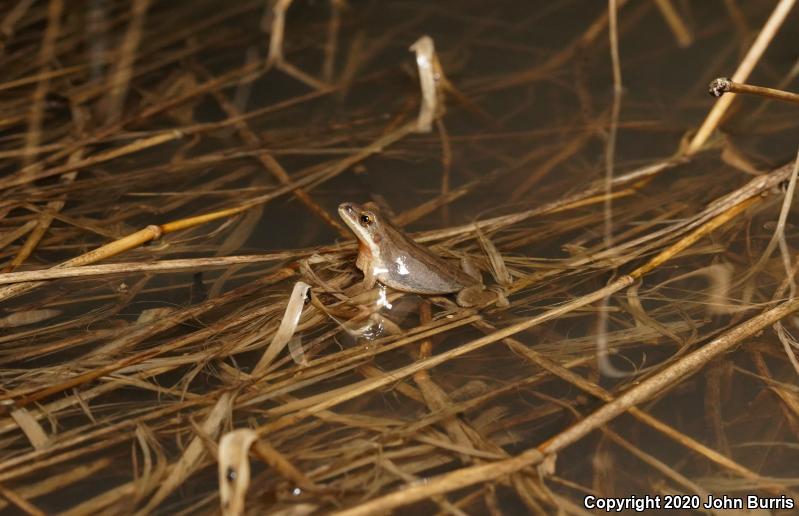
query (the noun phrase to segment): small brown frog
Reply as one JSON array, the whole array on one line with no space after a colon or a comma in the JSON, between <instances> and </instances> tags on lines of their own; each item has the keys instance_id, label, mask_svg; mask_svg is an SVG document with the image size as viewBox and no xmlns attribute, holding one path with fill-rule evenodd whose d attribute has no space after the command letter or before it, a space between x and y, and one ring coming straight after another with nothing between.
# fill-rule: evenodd
<instances>
[{"instance_id":1,"label":"small brown frog","mask_svg":"<svg viewBox=\"0 0 799 516\"><path fill-rule=\"evenodd\" d=\"M373 202L360 205L353 203L341 203L338 209L340 216L355 234L359 242L359 253L355 264L364 274L363 286L368 289L373 287L376 281L389 287L400 291L421 294L440 294L457 293L456 300L460 306L472 306L496 299L496 293L486 290L477 272L471 274L453 265L414 241L385 216Z\"/></svg>"}]
</instances>

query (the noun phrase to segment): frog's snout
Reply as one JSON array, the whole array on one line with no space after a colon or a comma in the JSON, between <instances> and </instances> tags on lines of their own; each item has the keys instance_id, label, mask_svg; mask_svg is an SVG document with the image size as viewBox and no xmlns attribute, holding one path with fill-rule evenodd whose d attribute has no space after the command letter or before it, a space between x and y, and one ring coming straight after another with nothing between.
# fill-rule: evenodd
<instances>
[{"instance_id":1,"label":"frog's snout","mask_svg":"<svg viewBox=\"0 0 799 516\"><path fill-rule=\"evenodd\" d=\"M345 213L350 213L350 214L354 212L354 209L352 203L341 203L338 208L340 212Z\"/></svg>"}]
</instances>

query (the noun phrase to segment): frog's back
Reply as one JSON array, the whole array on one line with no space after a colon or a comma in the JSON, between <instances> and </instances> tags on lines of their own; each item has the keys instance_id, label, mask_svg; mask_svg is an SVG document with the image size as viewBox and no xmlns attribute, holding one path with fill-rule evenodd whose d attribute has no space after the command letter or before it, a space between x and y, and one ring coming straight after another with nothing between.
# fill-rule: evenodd
<instances>
[{"instance_id":1,"label":"frog's back","mask_svg":"<svg viewBox=\"0 0 799 516\"><path fill-rule=\"evenodd\" d=\"M460 269L415 242L397 230L392 227L392 239L397 242L402 241L402 246L392 246L381 249L380 264L375 276L381 283L398 290L413 292L421 294L441 294L457 292L477 282Z\"/></svg>"}]
</instances>

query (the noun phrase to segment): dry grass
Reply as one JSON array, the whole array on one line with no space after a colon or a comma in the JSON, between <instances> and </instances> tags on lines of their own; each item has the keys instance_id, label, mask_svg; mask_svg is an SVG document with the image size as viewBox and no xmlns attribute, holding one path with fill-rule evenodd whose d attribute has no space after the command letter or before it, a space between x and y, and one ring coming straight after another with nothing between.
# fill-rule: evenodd
<instances>
[{"instance_id":1,"label":"dry grass","mask_svg":"<svg viewBox=\"0 0 799 516\"><path fill-rule=\"evenodd\" d=\"M205 513L219 511L221 480L229 514L377 513L413 505L425 513L583 512L583 496L750 494L794 498L799 409L796 375L796 234L789 217L795 182L796 116L787 107L729 96L713 108L704 88L710 79L739 70L732 78L788 87L796 69L768 58L770 49L789 46L793 1L780 1L772 14L764 3L610 2L575 12L568 2L521 8L519 2L214 2L19 2L1 15L0 249L3 271L0 275L0 508L31 514ZM373 299L355 294L354 242L334 213L339 201L370 198L394 212L396 221L444 257L471 259L509 300L466 310L444 295L426 298L387 292L392 309L375 313ZM410 44L430 33L438 55L428 59L437 89L421 134L417 122L421 95ZM267 353L297 281L313 285L292 341L284 333Z\"/></svg>"}]
</instances>

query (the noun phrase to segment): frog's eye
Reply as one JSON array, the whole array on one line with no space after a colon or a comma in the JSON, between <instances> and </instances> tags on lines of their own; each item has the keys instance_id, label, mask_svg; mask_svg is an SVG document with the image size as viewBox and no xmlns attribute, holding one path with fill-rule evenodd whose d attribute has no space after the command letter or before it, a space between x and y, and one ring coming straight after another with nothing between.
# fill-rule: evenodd
<instances>
[{"instance_id":1,"label":"frog's eye","mask_svg":"<svg viewBox=\"0 0 799 516\"><path fill-rule=\"evenodd\" d=\"M367 227L373 223L373 218L368 214L364 213L360 215L359 220L361 226L366 227Z\"/></svg>"}]
</instances>

